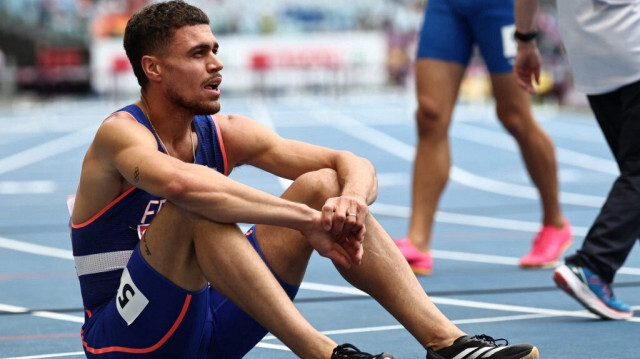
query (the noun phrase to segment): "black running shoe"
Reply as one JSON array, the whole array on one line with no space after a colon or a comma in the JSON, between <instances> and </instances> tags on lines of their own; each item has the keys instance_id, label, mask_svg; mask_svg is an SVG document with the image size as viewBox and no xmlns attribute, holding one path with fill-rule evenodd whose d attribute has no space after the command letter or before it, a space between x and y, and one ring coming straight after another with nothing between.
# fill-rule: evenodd
<instances>
[{"instance_id":1,"label":"black running shoe","mask_svg":"<svg viewBox=\"0 0 640 359\"><path fill-rule=\"evenodd\" d=\"M385 352L377 355L374 355L367 353L361 351L353 345L348 343L337 346L334 350L331 359L395 359L392 355Z\"/></svg>"},{"instance_id":2,"label":"black running shoe","mask_svg":"<svg viewBox=\"0 0 640 359\"><path fill-rule=\"evenodd\" d=\"M538 350L535 346L528 344L521 344L509 346L507 339L493 339L492 337L484 335L478 335L474 336L464 336L457 339L451 346L435 351L431 349L427 349L426 359L522 359L537 359L539 355ZM496 344L496 341L504 341L504 344Z\"/></svg>"}]
</instances>

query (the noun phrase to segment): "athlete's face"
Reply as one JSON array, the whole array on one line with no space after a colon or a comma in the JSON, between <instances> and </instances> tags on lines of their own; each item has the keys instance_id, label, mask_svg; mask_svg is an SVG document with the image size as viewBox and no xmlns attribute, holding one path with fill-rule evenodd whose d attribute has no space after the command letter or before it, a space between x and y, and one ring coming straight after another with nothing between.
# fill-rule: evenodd
<instances>
[{"instance_id":1,"label":"athlete's face","mask_svg":"<svg viewBox=\"0 0 640 359\"><path fill-rule=\"evenodd\" d=\"M170 43L159 59L163 68L162 80L165 85L166 94L173 103L196 114L203 115L217 113L220 109L219 99L220 95L219 87L221 80L220 71L224 66L217 56L218 44L208 25L197 25L195 26L186 26L176 30Z\"/></svg>"}]
</instances>

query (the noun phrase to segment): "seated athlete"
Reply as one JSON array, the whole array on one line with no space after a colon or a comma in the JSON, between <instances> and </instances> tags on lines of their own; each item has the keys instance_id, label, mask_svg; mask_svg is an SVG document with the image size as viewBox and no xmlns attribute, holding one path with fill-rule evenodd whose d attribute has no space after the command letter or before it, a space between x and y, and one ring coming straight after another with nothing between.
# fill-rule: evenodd
<instances>
[{"instance_id":1,"label":"seated athlete","mask_svg":"<svg viewBox=\"0 0 640 359\"><path fill-rule=\"evenodd\" d=\"M269 330L301 358L392 358L391 354L368 355L350 344L339 345L313 328L292 304L313 250L332 260L344 278L379 301L427 350L427 358L538 358L538 351L533 345L498 345L489 336L468 336L451 323L432 303L389 236L367 209L377 196L376 175L370 162L351 154L283 138L245 116L218 114L222 64L217 56L218 45L203 11L180 0L152 4L133 16L125 27L124 46L141 88L141 100L113 113L103 122L85 156L71 219L73 251L86 313L81 339L88 358L242 358ZM242 164L255 166L273 174L295 180L280 198L227 178L232 169ZM236 223L257 223L245 236Z\"/></svg>"}]
</instances>

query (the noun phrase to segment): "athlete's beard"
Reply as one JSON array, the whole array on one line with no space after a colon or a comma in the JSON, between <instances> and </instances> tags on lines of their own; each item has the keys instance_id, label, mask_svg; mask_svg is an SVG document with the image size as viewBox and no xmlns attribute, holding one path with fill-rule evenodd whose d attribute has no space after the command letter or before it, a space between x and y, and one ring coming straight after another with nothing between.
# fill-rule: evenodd
<instances>
[{"instance_id":1,"label":"athlete's beard","mask_svg":"<svg viewBox=\"0 0 640 359\"><path fill-rule=\"evenodd\" d=\"M212 102L206 101L188 100L179 93L172 90L168 90L168 96L170 100L174 103L187 110L195 115L208 115L218 113L220 110L220 104L218 101Z\"/></svg>"}]
</instances>

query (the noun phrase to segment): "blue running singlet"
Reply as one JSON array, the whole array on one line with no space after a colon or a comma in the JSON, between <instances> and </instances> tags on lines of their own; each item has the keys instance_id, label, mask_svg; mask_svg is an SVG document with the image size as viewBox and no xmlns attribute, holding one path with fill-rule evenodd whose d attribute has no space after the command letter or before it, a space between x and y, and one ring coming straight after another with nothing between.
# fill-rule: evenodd
<instances>
[{"instance_id":1,"label":"blue running singlet","mask_svg":"<svg viewBox=\"0 0 640 359\"><path fill-rule=\"evenodd\" d=\"M81 333L83 347L88 358L112 359L117 358L242 358L268 332L229 300L208 285L195 293L180 288L154 270L141 255L139 247L140 238L166 200L134 187L122 194L92 218L80 224L70 223L73 252L85 311L85 321ZM196 153L196 163L213 168L222 173L228 174L223 142L215 122L211 116L195 116L194 124L199 141ZM118 111L127 113L151 130L149 123L138 106L130 105ZM279 281L292 300L297 293L298 287ZM252 229L247 234L247 238L264 260Z\"/></svg>"}]
</instances>

